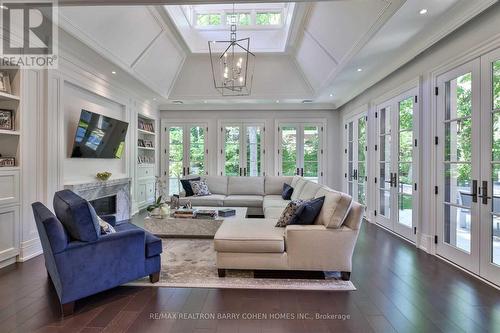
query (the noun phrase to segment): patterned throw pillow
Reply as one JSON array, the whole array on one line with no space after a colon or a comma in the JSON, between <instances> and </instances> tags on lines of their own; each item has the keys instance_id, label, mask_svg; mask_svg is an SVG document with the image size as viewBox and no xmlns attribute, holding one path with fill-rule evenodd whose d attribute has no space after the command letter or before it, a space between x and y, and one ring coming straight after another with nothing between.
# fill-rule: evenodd
<instances>
[{"instance_id":1,"label":"patterned throw pillow","mask_svg":"<svg viewBox=\"0 0 500 333\"><path fill-rule=\"evenodd\" d=\"M207 183L203 180L199 180L201 181L190 181L191 187L195 196L206 196L211 195L211 191L210 193Z\"/></svg>"},{"instance_id":2,"label":"patterned throw pillow","mask_svg":"<svg viewBox=\"0 0 500 333\"><path fill-rule=\"evenodd\" d=\"M101 217L98 216L97 218L99 222L100 227L100 231L101 235L112 234L110 233L115 233L116 231L113 226L111 226L108 222L104 221Z\"/></svg>"},{"instance_id":3,"label":"patterned throw pillow","mask_svg":"<svg viewBox=\"0 0 500 333\"><path fill-rule=\"evenodd\" d=\"M281 215L277 222L276 227L285 227L290 224L290 223L295 217L296 212L299 207L301 206L304 201L299 199L295 200L290 201L287 206Z\"/></svg>"}]
</instances>

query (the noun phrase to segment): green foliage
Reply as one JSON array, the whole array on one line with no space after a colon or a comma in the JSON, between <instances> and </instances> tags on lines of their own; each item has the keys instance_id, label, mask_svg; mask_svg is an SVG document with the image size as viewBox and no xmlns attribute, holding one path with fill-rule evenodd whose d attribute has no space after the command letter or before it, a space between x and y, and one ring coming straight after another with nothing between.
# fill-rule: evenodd
<instances>
[{"instance_id":1,"label":"green foliage","mask_svg":"<svg viewBox=\"0 0 500 333\"><path fill-rule=\"evenodd\" d=\"M259 25L277 25L281 24L281 13L264 12L260 12L256 14L256 24Z\"/></svg>"},{"instance_id":2,"label":"green foliage","mask_svg":"<svg viewBox=\"0 0 500 333\"><path fill-rule=\"evenodd\" d=\"M198 14L197 17L197 25L200 26L216 26L221 25L221 14L217 14L213 13L211 14Z\"/></svg>"}]
</instances>

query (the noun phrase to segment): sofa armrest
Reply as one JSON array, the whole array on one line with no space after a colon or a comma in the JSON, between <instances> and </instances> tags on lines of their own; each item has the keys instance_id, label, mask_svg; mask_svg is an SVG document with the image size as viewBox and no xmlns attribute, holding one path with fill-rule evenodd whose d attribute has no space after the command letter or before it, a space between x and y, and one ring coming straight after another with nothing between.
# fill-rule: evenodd
<instances>
[{"instance_id":1,"label":"sofa armrest","mask_svg":"<svg viewBox=\"0 0 500 333\"><path fill-rule=\"evenodd\" d=\"M290 225L286 227L285 236L285 244L290 268L300 270L346 271L350 273L352 255L358 234L358 230L353 230L345 226L337 229L327 228L322 225Z\"/></svg>"},{"instance_id":2,"label":"sofa armrest","mask_svg":"<svg viewBox=\"0 0 500 333\"><path fill-rule=\"evenodd\" d=\"M102 236L97 241L91 242L70 242L65 251L55 255L55 259L62 285L61 302L65 303L70 302L144 276L145 268L145 230L138 229L118 232Z\"/></svg>"},{"instance_id":3,"label":"sofa armrest","mask_svg":"<svg viewBox=\"0 0 500 333\"><path fill-rule=\"evenodd\" d=\"M116 216L114 215L104 215L99 217L108 223L112 226L116 226Z\"/></svg>"}]
</instances>

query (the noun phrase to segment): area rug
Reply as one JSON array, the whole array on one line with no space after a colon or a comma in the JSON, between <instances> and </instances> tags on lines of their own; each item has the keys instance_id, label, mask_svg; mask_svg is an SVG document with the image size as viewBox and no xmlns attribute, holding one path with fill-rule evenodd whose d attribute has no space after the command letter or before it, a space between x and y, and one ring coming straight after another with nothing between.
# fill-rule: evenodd
<instances>
[{"instance_id":1,"label":"area rug","mask_svg":"<svg viewBox=\"0 0 500 333\"><path fill-rule=\"evenodd\" d=\"M160 281L154 284L150 283L148 278L141 279L127 284L133 286L199 288L251 289L310 290L341 291L357 290L351 281L343 281L335 273L325 274L326 279L300 279L278 278L254 278L252 270L228 270L225 278L219 278L217 273L215 252L212 239L182 239L162 239L163 247Z\"/></svg>"}]
</instances>

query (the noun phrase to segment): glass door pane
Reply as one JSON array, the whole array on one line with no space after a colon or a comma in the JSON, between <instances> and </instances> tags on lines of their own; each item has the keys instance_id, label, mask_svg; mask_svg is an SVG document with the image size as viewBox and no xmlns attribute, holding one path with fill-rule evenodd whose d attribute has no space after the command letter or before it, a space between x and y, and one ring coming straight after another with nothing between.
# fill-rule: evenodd
<instances>
[{"instance_id":1,"label":"glass door pane","mask_svg":"<svg viewBox=\"0 0 500 333\"><path fill-rule=\"evenodd\" d=\"M197 175L206 175L205 146L205 126L191 126L189 130L189 173Z\"/></svg>"},{"instance_id":2,"label":"glass door pane","mask_svg":"<svg viewBox=\"0 0 500 333\"><path fill-rule=\"evenodd\" d=\"M245 144L246 156L246 163L244 173L245 176L262 176L262 126L246 126Z\"/></svg>"},{"instance_id":3,"label":"glass door pane","mask_svg":"<svg viewBox=\"0 0 500 333\"><path fill-rule=\"evenodd\" d=\"M296 126L283 126L280 128L281 138L281 170L283 176L292 176L297 174L298 163L297 159L298 155L297 139L298 131Z\"/></svg>"},{"instance_id":4,"label":"glass door pane","mask_svg":"<svg viewBox=\"0 0 500 333\"><path fill-rule=\"evenodd\" d=\"M472 174L472 74L469 72L445 83L445 109L444 128L445 132L444 145L444 226L444 242L466 253L471 253L471 224L476 222L471 217L472 194L471 196Z\"/></svg>"},{"instance_id":5,"label":"glass door pane","mask_svg":"<svg viewBox=\"0 0 500 333\"><path fill-rule=\"evenodd\" d=\"M230 176L240 176L240 140L241 130L240 126L225 126L224 129L224 169L225 175Z\"/></svg>"},{"instance_id":6,"label":"glass door pane","mask_svg":"<svg viewBox=\"0 0 500 333\"><path fill-rule=\"evenodd\" d=\"M170 127L168 132L169 138L168 137L169 151L169 162L168 164L169 168L168 172L169 182L169 196L180 192L180 180L183 176L184 143L183 133L184 135L183 127L179 126L174 127Z\"/></svg>"},{"instance_id":7,"label":"glass door pane","mask_svg":"<svg viewBox=\"0 0 500 333\"><path fill-rule=\"evenodd\" d=\"M347 124L347 180L348 194L354 197L354 171L355 167L354 162L354 122L352 121Z\"/></svg>"},{"instance_id":8,"label":"glass door pane","mask_svg":"<svg viewBox=\"0 0 500 333\"><path fill-rule=\"evenodd\" d=\"M378 180L379 188L379 214L390 220L391 214L391 194L392 182L391 153L391 108L390 106L380 109L379 132L379 182Z\"/></svg>"},{"instance_id":9,"label":"glass door pane","mask_svg":"<svg viewBox=\"0 0 500 333\"><path fill-rule=\"evenodd\" d=\"M500 60L497 60L492 63L492 102L491 127L492 127L491 134L492 151L491 156L491 168L492 200L489 224L491 225L491 239L487 240L491 243L491 252L487 254L490 255L489 262L495 265L500 269Z\"/></svg>"},{"instance_id":10,"label":"glass door pane","mask_svg":"<svg viewBox=\"0 0 500 333\"><path fill-rule=\"evenodd\" d=\"M366 118L364 115L358 119L357 124L357 172L356 174L358 191L356 199L359 203L365 205L366 203L366 150L367 146L366 141Z\"/></svg>"},{"instance_id":11,"label":"glass door pane","mask_svg":"<svg viewBox=\"0 0 500 333\"><path fill-rule=\"evenodd\" d=\"M398 190L398 223L411 228L413 225L412 221L413 201L413 176L412 172L413 158L413 114L414 106L413 102L414 98L411 97L399 102L399 141L398 180L397 188Z\"/></svg>"},{"instance_id":12,"label":"glass door pane","mask_svg":"<svg viewBox=\"0 0 500 333\"><path fill-rule=\"evenodd\" d=\"M317 183L319 180L319 141L320 139L319 134L320 130L319 126L304 126L303 133L304 142L303 151L303 159L304 163L303 168L303 176L307 179Z\"/></svg>"}]
</instances>

